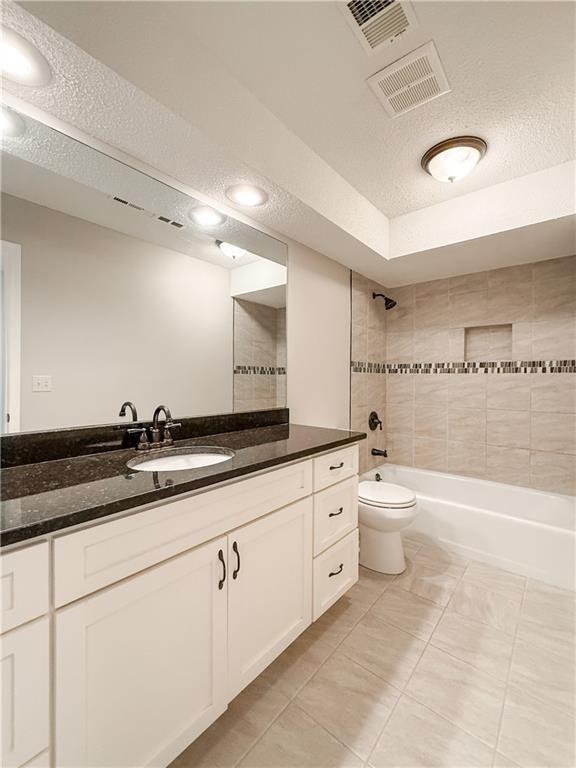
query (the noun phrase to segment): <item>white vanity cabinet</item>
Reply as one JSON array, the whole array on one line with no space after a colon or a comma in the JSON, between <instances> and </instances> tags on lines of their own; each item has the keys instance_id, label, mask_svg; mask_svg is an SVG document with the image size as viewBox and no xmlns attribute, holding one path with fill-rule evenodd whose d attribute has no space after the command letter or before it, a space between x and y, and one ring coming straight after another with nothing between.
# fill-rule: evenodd
<instances>
[{"instance_id":1,"label":"white vanity cabinet","mask_svg":"<svg viewBox=\"0 0 576 768\"><path fill-rule=\"evenodd\" d=\"M227 701L227 592L224 577L227 538L223 537L186 553L58 611L55 619L56 721L55 765L59 768L109 768L113 766L165 766L226 709Z\"/></svg>"}]
</instances>

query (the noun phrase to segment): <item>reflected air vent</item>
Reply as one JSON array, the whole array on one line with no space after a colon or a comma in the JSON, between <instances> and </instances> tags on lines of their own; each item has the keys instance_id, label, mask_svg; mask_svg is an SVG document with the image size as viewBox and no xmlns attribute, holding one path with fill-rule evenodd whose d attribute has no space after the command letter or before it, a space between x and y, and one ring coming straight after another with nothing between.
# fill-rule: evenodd
<instances>
[{"instance_id":1,"label":"reflected air vent","mask_svg":"<svg viewBox=\"0 0 576 768\"><path fill-rule=\"evenodd\" d=\"M398 0L352 0L340 7L356 36L366 51L372 53L384 46L390 45L406 32L418 25L411 3Z\"/></svg>"},{"instance_id":2,"label":"reflected air vent","mask_svg":"<svg viewBox=\"0 0 576 768\"><path fill-rule=\"evenodd\" d=\"M367 82L388 114L392 117L397 117L450 91L449 85L437 52L433 42L430 42L390 65L369 78Z\"/></svg>"},{"instance_id":3,"label":"reflected air vent","mask_svg":"<svg viewBox=\"0 0 576 768\"><path fill-rule=\"evenodd\" d=\"M164 223L168 224L177 229L183 229L185 225L168 217L151 212L140 206L117 196L111 197L114 201L139 212L150 218L156 219Z\"/></svg>"}]
</instances>

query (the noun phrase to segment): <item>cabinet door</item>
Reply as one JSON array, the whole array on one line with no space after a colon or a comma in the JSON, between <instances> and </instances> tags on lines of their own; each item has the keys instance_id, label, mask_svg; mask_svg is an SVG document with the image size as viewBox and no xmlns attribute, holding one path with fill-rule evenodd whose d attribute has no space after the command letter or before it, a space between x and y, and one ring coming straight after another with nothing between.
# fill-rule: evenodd
<instances>
[{"instance_id":1,"label":"cabinet door","mask_svg":"<svg viewBox=\"0 0 576 768\"><path fill-rule=\"evenodd\" d=\"M1 654L1 687L2 691L1 712L2 729L1 734L1 765L5 768L13 768L23 765L47 748L49 743L49 621L47 617L6 633L0 638Z\"/></svg>"},{"instance_id":2,"label":"cabinet door","mask_svg":"<svg viewBox=\"0 0 576 768\"><path fill-rule=\"evenodd\" d=\"M229 698L233 697L251 681L311 623L312 549L312 500L308 498L228 534L228 560L230 572L228 585L229 657Z\"/></svg>"},{"instance_id":3,"label":"cabinet door","mask_svg":"<svg viewBox=\"0 0 576 768\"><path fill-rule=\"evenodd\" d=\"M226 709L226 656L227 588L222 579L226 554L226 538L222 537L59 611L56 620L56 763L57 767L92 768L165 766Z\"/></svg>"}]
</instances>

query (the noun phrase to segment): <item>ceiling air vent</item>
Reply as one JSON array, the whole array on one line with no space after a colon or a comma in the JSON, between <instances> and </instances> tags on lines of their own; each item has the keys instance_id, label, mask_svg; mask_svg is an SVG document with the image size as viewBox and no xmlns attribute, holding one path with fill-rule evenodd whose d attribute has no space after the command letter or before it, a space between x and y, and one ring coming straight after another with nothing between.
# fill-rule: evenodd
<instances>
[{"instance_id":1,"label":"ceiling air vent","mask_svg":"<svg viewBox=\"0 0 576 768\"><path fill-rule=\"evenodd\" d=\"M433 42L430 42L373 75L366 81L374 92L388 114L392 117L397 117L450 91L450 88L439 57Z\"/></svg>"},{"instance_id":2,"label":"ceiling air vent","mask_svg":"<svg viewBox=\"0 0 576 768\"><path fill-rule=\"evenodd\" d=\"M375 52L384 46L390 45L406 32L417 26L417 21L410 2L397 0L353 0L340 6L348 22L365 50L369 53Z\"/></svg>"}]
</instances>

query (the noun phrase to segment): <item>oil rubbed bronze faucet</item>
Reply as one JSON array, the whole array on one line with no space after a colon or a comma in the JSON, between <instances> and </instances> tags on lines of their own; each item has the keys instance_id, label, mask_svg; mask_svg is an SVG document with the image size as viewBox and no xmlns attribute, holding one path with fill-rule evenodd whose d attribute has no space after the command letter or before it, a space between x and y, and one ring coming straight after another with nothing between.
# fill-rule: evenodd
<instances>
[{"instance_id":1,"label":"oil rubbed bronze faucet","mask_svg":"<svg viewBox=\"0 0 576 768\"><path fill-rule=\"evenodd\" d=\"M125 417L127 409L130 409L133 423L138 421L136 406L130 401L125 401L122 405L119 412L119 417Z\"/></svg>"},{"instance_id":2,"label":"oil rubbed bronze faucet","mask_svg":"<svg viewBox=\"0 0 576 768\"><path fill-rule=\"evenodd\" d=\"M150 433L148 433L148 428L144 426L139 428L128 430L129 434L140 433L140 437L137 446L137 450L149 450L172 446L174 442L171 432L172 429L182 427L181 423L173 422L170 410L167 406L159 405L154 411ZM158 419L163 412L165 418L162 422Z\"/></svg>"}]
</instances>

